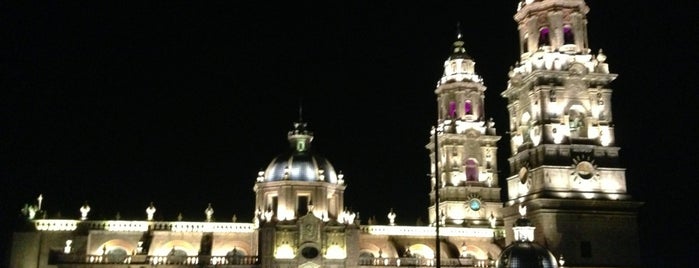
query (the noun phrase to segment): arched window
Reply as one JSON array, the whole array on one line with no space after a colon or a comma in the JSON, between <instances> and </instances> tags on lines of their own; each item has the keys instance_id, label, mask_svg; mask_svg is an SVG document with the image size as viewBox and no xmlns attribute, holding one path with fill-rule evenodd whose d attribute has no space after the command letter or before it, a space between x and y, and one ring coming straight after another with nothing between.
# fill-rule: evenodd
<instances>
[{"instance_id":1,"label":"arched window","mask_svg":"<svg viewBox=\"0 0 699 268\"><path fill-rule=\"evenodd\" d=\"M564 45L571 44L575 44L575 42L573 30L571 26L570 25L565 25L563 28Z\"/></svg>"},{"instance_id":2,"label":"arched window","mask_svg":"<svg viewBox=\"0 0 699 268\"><path fill-rule=\"evenodd\" d=\"M464 103L464 111L466 115L472 115L473 113L472 104L470 100L466 100Z\"/></svg>"},{"instance_id":3,"label":"arched window","mask_svg":"<svg viewBox=\"0 0 699 268\"><path fill-rule=\"evenodd\" d=\"M449 104L449 117L451 118L455 118L456 116L456 102L454 101L450 101Z\"/></svg>"},{"instance_id":4,"label":"arched window","mask_svg":"<svg viewBox=\"0 0 699 268\"><path fill-rule=\"evenodd\" d=\"M466 159L465 165L466 181L472 181L477 182L479 174L478 169L478 163L475 159L471 158L467 160Z\"/></svg>"},{"instance_id":5,"label":"arched window","mask_svg":"<svg viewBox=\"0 0 699 268\"><path fill-rule=\"evenodd\" d=\"M539 32L539 38L538 45L539 47L546 46L550 46L550 32L548 27L542 27Z\"/></svg>"}]
</instances>

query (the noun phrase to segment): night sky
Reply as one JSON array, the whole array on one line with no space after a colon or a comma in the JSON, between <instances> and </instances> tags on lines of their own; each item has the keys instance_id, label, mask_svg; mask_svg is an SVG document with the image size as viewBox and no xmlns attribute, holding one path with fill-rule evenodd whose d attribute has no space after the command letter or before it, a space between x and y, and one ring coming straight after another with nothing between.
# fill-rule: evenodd
<instances>
[{"instance_id":1,"label":"night sky","mask_svg":"<svg viewBox=\"0 0 699 268\"><path fill-rule=\"evenodd\" d=\"M387 212L393 207L401 224L414 224L418 218L427 219L429 161L426 146L436 114L434 89L456 35L456 23L460 22L467 49L486 85L486 115L494 118L500 136L499 167L501 181L509 174L506 100L498 95L507 87L507 71L519 58L516 24L512 18L518 1L456 1L426 5L379 1L336 3L242 4L237 1L206 2L141 1L101 4L70 2L33 3L26 1L0 3L0 174L0 209L5 242L21 207L41 194L49 217L79 218L78 208L86 201L92 206L91 219L142 219L151 200L157 208L156 219L173 221L181 211L185 220L203 220L207 203L212 203L217 221L229 221L234 213L240 221L250 222L254 208L253 187L257 172L288 147L286 134L301 115L315 134L313 149L346 175L345 204L365 221L371 215L383 221ZM680 262L690 257L687 235L697 231L685 226L697 220L691 168L697 166L695 116L699 115L695 85L697 52L696 39L697 20L688 15L698 7L691 1L656 2L587 0L592 12L588 14L589 43L594 52L603 47L612 71L620 76L612 85L615 130L630 193L645 204L640 213L642 255L648 268Z\"/></svg>"}]
</instances>

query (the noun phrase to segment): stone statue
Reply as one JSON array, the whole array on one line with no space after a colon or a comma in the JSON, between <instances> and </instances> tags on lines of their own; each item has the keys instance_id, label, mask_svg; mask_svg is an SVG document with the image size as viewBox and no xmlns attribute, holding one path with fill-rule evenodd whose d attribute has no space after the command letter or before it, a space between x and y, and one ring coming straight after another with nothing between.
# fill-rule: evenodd
<instances>
[{"instance_id":1,"label":"stone statue","mask_svg":"<svg viewBox=\"0 0 699 268\"><path fill-rule=\"evenodd\" d=\"M446 216L444 212L445 211L440 211L440 223L438 223L442 226L444 226L446 223Z\"/></svg>"},{"instance_id":2,"label":"stone statue","mask_svg":"<svg viewBox=\"0 0 699 268\"><path fill-rule=\"evenodd\" d=\"M80 208L81 216L81 220L86 220L89 212L91 209L89 205L88 205L86 201L83 206Z\"/></svg>"},{"instance_id":3,"label":"stone statue","mask_svg":"<svg viewBox=\"0 0 699 268\"><path fill-rule=\"evenodd\" d=\"M210 202L205 210L206 220L207 222L211 222L212 220L212 216L214 212L214 211L212 207Z\"/></svg>"},{"instance_id":4,"label":"stone statue","mask_svg":"<svg viewBox=\"0 0 699 268\"><path fill-rule=\"evenodd\" d=\"M274 214L274 213L270 207L265 213L264 211L264 217L263 217L265 221L270 222L272 221Z\"/></svg>"},{"instance_id":5,"label":"stone statue","mask_svg":"<svg viewBox=\"0 0 699 268\"><path fill-rule=\"evenodd\" d=\"M153 202L152 201L148 207L147 207L146 211L147 215L147 220L152 222L154 214L156 210L156 209L153 204Z\"/></svg>"},{"instance_id":6,"label":"stone statue","mask_svg":"<svg viewBox=\"0 0 699 268\"><path fill-rule=\"evenodd\" d=\"M33 220L35 218L37 210L37 207L33 205L31 205L25 204L24 208L22 209L22 213L27 216L27 217L29 220Z\"/></svg>"},{"instance_id":7,"label":"stone statue","mask_svg":"<svg viewBox=\"0 0 699 268\"><path fill-rule=\"evenodd\" d=\"M64 253L66 254L70 254L72 250L72 246L71 245L73 241L69 239L70 240L66 240L64 249Z\"/></svg>"},{"instance_id":8,"label":"stone statue","mask_svg":"<svg viewBox=\"0 0 699 268\"><path fill-rule=\"evenodd\" d=\"M389 220L389 224L393 226L394 224L395 226L395 222L396 214L393 210L393 208L391 208L391 209L387 216Z\"/></svg>"},{"instance_id":9,"label":"stone statue","mask_svg":"<svg viewBox=\"0 0 699 268\"><path fill-rule=\"evenodd\" d=\"M40 211L41 209L43 199L43 195L41 194L40 194L37 199L38 203L37 211Z\"/></svg>"}]
</instances>

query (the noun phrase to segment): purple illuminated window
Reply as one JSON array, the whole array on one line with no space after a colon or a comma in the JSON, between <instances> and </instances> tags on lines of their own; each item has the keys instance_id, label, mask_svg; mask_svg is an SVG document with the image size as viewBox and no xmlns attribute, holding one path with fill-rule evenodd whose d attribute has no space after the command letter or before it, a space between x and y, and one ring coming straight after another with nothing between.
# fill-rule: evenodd
<instances>
[{"instance_id":1,"label":"purple illuminated window","mask_svg":"<svg viewBox=\"0 0 699 268\"><path fill-rule=\"evenodd\" d=\"M572 29L570 25L566 25L563 29L564 40L564 44L574 44L574 34Z\"/></svg>"},{"instance_id":2,"label":"purple illuminated window","mask_svg":"<svg viewBox=\"0 0 699 268\"><path fill-rule=\"evenodd\" d=\"M546 46L550 46L549 29L550 28L544 27L542 29L541 27L539 38L539 47Z\"/></svg>"},{"instance_id":3,"label":"purple illuminated window","mask_svg":"<svg viewBox=\"0 0 699 268\"><path fill-rule=\"evenodd\" d=\"M467 181L478 181L478 163L473 159L468 159L465 164L466 178Z\"/></svg>"},{"instance_id":4,"label":"purple illuminated window","mask_svg":"<svg viewBox=\"0 0 699 268\"><path fill-rule=\"evenodd\" d=\"M452 101L450 101L449 106L449 115L452 119L453 118L456 116L456 102Z\"/></svg>"},{"instance_id":5,"label":"purple illuminated window","mask_svg":"<svg viewBox=\"0 0 699 268\"><path fill-rule=\"evenodd\" d=\"M473 114L471 101L470 100L466 100L464 104L464 108L465 114L469 115Z\"/></svg>"}]
</instances>

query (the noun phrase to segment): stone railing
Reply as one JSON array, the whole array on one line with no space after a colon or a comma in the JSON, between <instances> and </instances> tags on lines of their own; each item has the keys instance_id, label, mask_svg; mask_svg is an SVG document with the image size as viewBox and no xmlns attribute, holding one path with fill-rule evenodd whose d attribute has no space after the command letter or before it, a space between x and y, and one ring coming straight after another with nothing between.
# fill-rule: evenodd
<instances>
[{"instance_id":1,"label":"stone railing","mask_svg":"<svg viewBox=\"0 0 699 268\"><path fill-rule=\"evenodd\" d=\"M403 226L397 225L393 226L381 225L365 225L360 227L361 232L370 234L387 235L410 235L435 236L436 232L435 227L429 226ZM494 238L496 229L484 228L447 227L440 227L440 236L464 236L488 238Z\"/></svg>"},{"instance_id":2,"label":"stone railing","mask_svg":"<svg viewBox=\"0 0 699 268\"><path fill-rule=\"evenodd\" d=\"M256 256L148 256L146 260L147 264L155 265L162 264L197 265L253 265L259 263L259 258Z\"/></svg>"},{"instance_id":3,"label":"stone railing","mask_svg":"<svg viewBox=\"0 0 699 268\"><path fill-rule=\"evenodd\" d=\"M161 265L190 265L194 266L203 265L207 265L207 267L211 265L255 265L259 263L259 258L256 256L169 256L157 256L135 255L122 256L106 255L93 255L71 254L64 254L57 252L52 254L49 260L49 264L138 264Z\"/></svg>"},{"instance_id":4,"label":"stone railing","mask_svg":"<svg viewBox=\"0 0 699 268\"><path fill-rule=\"evenodd\" d=\"M396 267L406 266L411 267L436 267L436 260L431 258L419 258L409 257L407 258L359 258L359 266L373 266ZM447 259L440 259L441 267L472 267L485 268L494 267L493 261L489 260L480 260L472 258L445 258Z\"/></svg>"},{"instance_id":5,"label":"stone railing","mask_svg":"<svg viewBox=\"0 0 699 268\"><path fill-rule=\"evenodd\" d=\"M254 232L257 227L252 223L214 222L180 222L182 221L168 222L138 221L118 221L114 220L104 221L56 220L41 219L32 221L37 231L74 231L79 227L91 230L102 230L118 232L144 232L150 230L163 230L175 232L203 232L226 233L249 233Z\"/></svg>"},{"instance_id":6,"label":"stone railing","mask_svg":"<svg viewBox=\"0 0 699 268\"><path fill-rule=\"evenodd\" d=\"M75 220L34 220L34 224L36 229L40 231L72 231L76 230L78 225L79 221Z\"/></svg>"}]
</instances>

